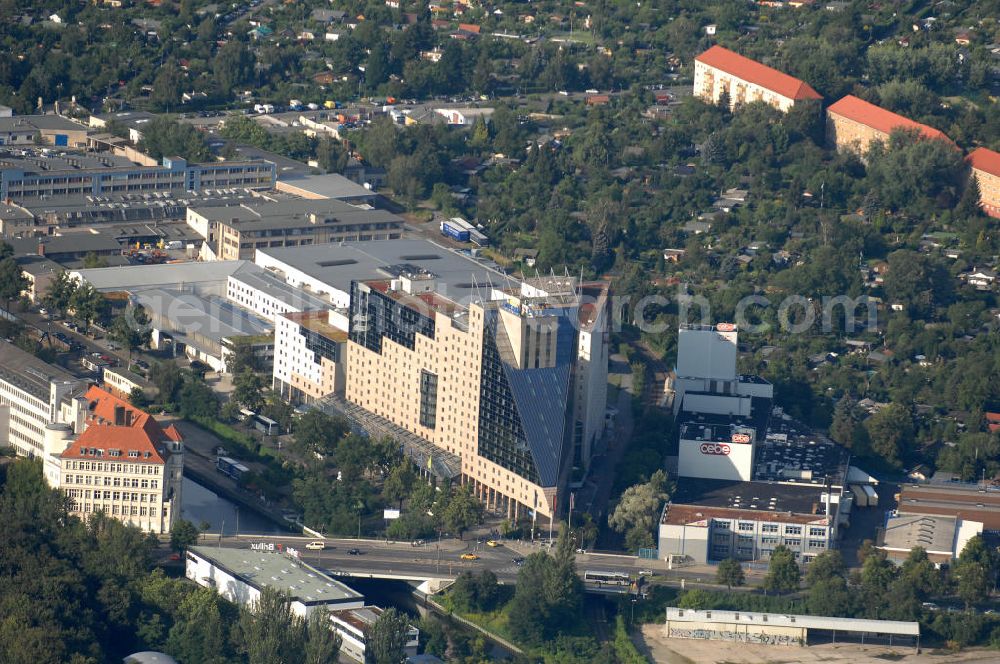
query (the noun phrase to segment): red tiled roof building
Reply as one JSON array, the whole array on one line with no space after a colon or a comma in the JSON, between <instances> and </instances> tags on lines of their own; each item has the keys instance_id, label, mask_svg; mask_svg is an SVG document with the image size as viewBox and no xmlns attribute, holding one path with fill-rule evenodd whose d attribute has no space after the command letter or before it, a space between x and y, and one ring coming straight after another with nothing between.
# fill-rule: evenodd
<instances>
[{"instance_id":1,"label":"red tiled roof building","mask_svg":"<svg viewBox=\"0 0 1000 664\"><path fill-rule=\"evenodd\" d=\"M72 502L72 512L84 519L98 511L154 534L167 533L180 512L181 487L183 470L182 437L173 424L164 428L150 415L94 385L81 398L86 409L83 432L61 454L60 485Z\"/></svg>"},{"instance_id":2,"label":"red tiled roof building","mask_svg":"<svg viewBox=\"0 0 1000 664\"><path fill-rule=\"evenodd\" d=\"M863 154L867 152L875 141L888 142L891 133L898 129L914 130L925 139L943 140L953 145L955 144L941 131L892 112L852 95L847 95L827 108L827 138L829 143L839 151L850 150Z\"/></svg>"},{"instance_id":3,"label":"red tiled roof building","mask_svg":"<svg viewBox=\"0 0 1000 664\"><path fill-rule=\"evenodd\" d=\"M718 103L724 92L728 94L731 107L756 101L764 101L785 113L798 102L822 100L822 96L803 81L720 46L715 45L695 58L694 95L709 103Z\"/></svg>"},{"instance_id":4,"label":"red tiled roof building","mask_svg":"<svg viewBox=\"0 0 1000 664\"><path fill-rule=\"evenodd\" d=\"M984 212L993 217L1000 217L1000 153L981 147L970 153L967 159L971 167L972 173L978 184L980 192L980 204ZM1000 426L1000 419L997 424Z\"/></svg>"}]
</instances>

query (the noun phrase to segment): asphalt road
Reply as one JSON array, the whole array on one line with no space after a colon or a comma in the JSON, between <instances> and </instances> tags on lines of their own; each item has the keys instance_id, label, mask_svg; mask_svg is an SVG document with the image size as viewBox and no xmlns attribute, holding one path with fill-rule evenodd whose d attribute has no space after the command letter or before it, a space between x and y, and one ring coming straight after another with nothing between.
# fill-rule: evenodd
<instances>
[{"instance_id":1,"label":"asphalt road","mask_svg":"<svg viewBox=\"0 0 1000 664\"><path fill-rule=\"evenodd\" d=\"M207 535L201 538L201 545L249 549L252 542L268 542L298 549L303 561L327 571L334 576L378 577L384 575L412 576L413 580L432 578L453 578L465 571L476 573L489 569L504 583L515 583L519 568L514 559L542 548L519 542L504 542L500 547L492 548L473 540L445 539L439 542L429 541L420 546L412 546L410 542L388 542L381 540L342 538L324 538L327 548L322 551L306 550L305 545L317 538L278 535L268 536L222 537ZM576 567L581 576L588 570L623 572L635 577L643 570L655 571L654 582L677 587L692 587L712 585L713 575L700 570L664 570L661 562L620 555L602 554L576 554ZM474 553L478 560L466 561L461 559L462 553ZM348 554L351 549L359 550L358 556Z\"/></svg>"}]
</instances>

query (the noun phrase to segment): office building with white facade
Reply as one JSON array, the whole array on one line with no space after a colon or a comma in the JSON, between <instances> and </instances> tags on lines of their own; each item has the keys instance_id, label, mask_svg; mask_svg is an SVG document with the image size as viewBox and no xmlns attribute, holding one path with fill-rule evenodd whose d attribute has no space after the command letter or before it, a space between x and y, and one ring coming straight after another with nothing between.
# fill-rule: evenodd
<instances>
[{"instance_id":1,"label":"office building with white facade","mask_svg":"<svg viewBox=\"0 0 1000 664\"><path fill-rule=\"evenodd\" d=\"M0 340L0 446L12 446L18 455L42 459L47 480L51 484L58 486L59 467L58 456L68 444L73 432L73 420L67 417L62 407L64 402L85 389L87 385L61 368L48 364L8 342Z\"/></svg>"}]
</instances>

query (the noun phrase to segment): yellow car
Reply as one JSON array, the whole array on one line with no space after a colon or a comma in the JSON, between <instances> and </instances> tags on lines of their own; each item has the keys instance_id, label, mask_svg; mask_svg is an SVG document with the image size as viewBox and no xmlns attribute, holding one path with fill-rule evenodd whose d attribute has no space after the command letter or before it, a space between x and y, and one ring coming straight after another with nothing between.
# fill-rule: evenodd
<instances>
[{"instance_id":1,"label":"yellow car","mask_svg":"<svg viewBox=\"0 0 1000 664\"><path fill-rule=\"evenodd\" d=\"M463 560L471 561L478 560L479 557L475 554L471 553L464 553L459 557Z\"/></svg>"},{"instance_id":2,"label":"yellow car","mask_svg":"<svg viewBox=\"0 0 1000 664\"><path fill-rule=\"evenodd\" d=\"M501 546L501 543L495 540L487 540L486 545L492 548L495 548Z\"/></svg>"}]
</instances>

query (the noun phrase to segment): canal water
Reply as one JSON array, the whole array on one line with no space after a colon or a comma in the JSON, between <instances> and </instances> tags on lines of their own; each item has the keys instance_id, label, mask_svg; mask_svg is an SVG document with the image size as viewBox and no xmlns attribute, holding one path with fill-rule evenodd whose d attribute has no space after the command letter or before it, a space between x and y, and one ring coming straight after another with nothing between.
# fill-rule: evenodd
<instances>
[{"instance_id":1,"label":"canal water","mask_svg":"<svg viewBox=\"0 0 1000 664\"><path fill-rule=\"evenodd\" d=\"M209 526L206 532L214 534L233 535L237 534L237 527L239 535L278 535L287 533L269 520L245 508L239 510L237 505L197 483L188 477L183 477L181 516L197 526L205 521Z\"/></svg>"}]
</instances>

